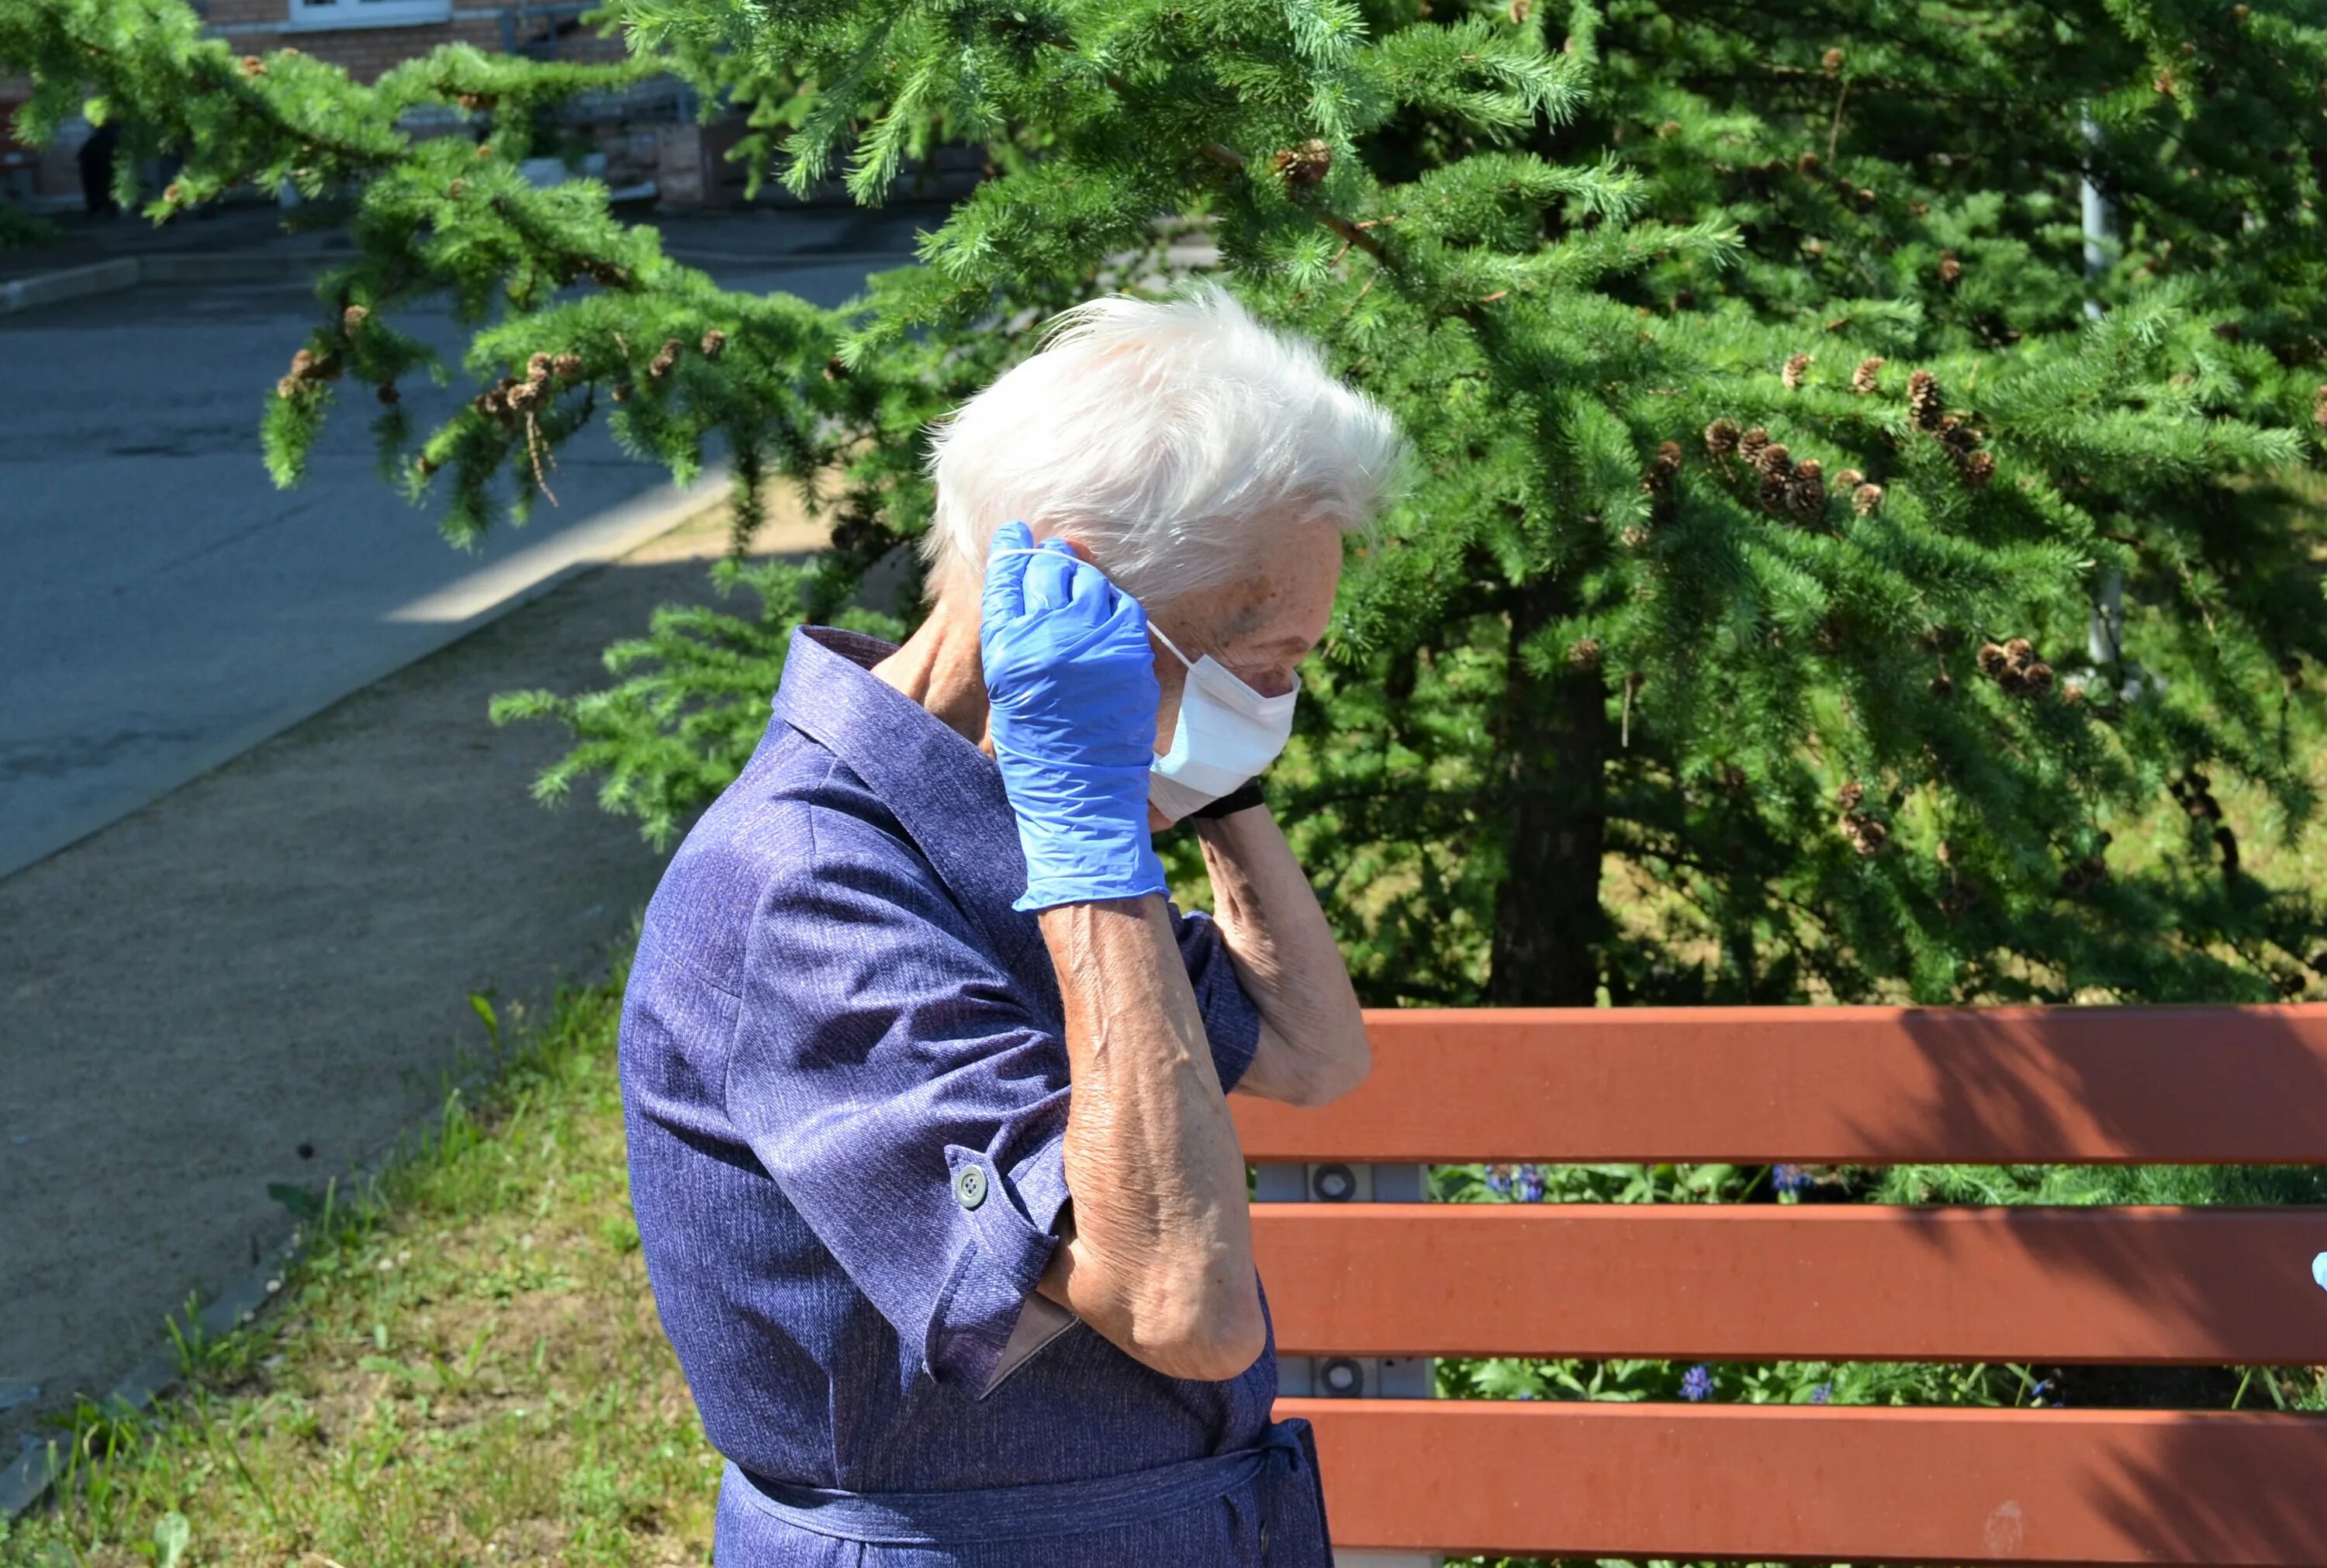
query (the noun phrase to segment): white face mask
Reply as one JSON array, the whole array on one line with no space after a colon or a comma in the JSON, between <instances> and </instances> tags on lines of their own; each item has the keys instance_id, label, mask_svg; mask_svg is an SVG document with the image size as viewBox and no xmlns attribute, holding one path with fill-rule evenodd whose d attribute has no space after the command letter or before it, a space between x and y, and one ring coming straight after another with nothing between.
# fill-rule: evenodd
<instances>
[{"instance_id":1,"label":"white face mask","mask_svg":"<svg viewBox=\"0 0 2327 1568\"><path fill-rule=\"evenodd\" d=\"M1193 662L1150 621L1150 630L1189 669L1170 751L1156 757L1151 766L1149 798L1157 810L1175 820L1230 793L1263 771L1278 757L1290 737L1298 687L1275 697L1264 696L1208 655Z\"/></svg>"},{"instance_id":2,"label":"white face mask","mask_svg":"<svg viewBox=\"0 0 2327 1568\"><path fill-rule=\"evenodd\" d=\"M1264 696L1209 655L1192 662L1150 620L1149 630L1189 669L1170 751L1153 759L1148 798L1160 812L1174 820L1232 792L1267 768L1282 751L1290 736L1299 687L1276 697ZM1040 554L1037 549L995 552L995 556Z\"/></svg>"}]
</instances>

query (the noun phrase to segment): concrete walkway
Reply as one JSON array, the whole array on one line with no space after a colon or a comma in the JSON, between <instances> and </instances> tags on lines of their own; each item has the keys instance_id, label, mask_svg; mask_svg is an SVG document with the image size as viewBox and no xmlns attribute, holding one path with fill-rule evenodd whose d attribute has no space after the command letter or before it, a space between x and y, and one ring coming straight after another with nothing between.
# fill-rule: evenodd
<instances>
[{"instance_id":1,"label":"concrete walkway","mask_svg":"<svg viewBox=\"0 0 2327 1568\"><path fill-rule=\"evenodd\" d=\"M402 1132L440 1106L448 1072L486 1043L467 994L497 989L506 1005L595 970L650 891L661 863L633 829L585 802L553 813L528 798L530 779L565 743L552 726L490 727L487 699L514 686L579 690L603 680L598 654L664 602L712 600L704 566L724 540L715 512L611 565L574 580L0 884L0 1467L11 1461L36 1420L81 1391L99 1394L158 1344L162 1320L193 1290L213 1293L283 1241L291 1222L267 1184L310 1184L377 1162ZM778 517L762 542L774 551L812 548L818 537L798 517Z\"/></svg>"}]
</instances>

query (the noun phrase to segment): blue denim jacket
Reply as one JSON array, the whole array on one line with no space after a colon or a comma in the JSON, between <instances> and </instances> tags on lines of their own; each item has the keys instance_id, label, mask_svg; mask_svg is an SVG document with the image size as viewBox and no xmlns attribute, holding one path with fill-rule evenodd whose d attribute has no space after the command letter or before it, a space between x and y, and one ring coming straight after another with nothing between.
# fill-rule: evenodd
<instances>
[{"instance_id":1,"label":"blue denim jacket","mask_svg":"<svg viewBox=\"0 0 2327 1568\"><path fill-rule=\"evenodd\" d=\"M1258 1563L1305 1568L1329 1562L1306 1433L1273 1427L1274 1352L1227 1383L1175 1380L1143 1367L1081 1324L1036 1302L1061 1330L1029 1352L1021 1313L1056 1244L1052 1227L1068 1196L1061 1160L1070 1088L1061 999L1034 917L1011 910L1026 875L1010 807L992 759L869 671L889 645L826 628L794 635L770 727L746 768L687 835L650 903L625 1000L620 1052L634 1203L656 1301L713 1442L728 1460L717 1542L723 1568L768 1564ZM1208 918L1173 915L1222 1085L1233 1086L1256 1050L1259 1022Z\"/></svg>"}]
</instances>

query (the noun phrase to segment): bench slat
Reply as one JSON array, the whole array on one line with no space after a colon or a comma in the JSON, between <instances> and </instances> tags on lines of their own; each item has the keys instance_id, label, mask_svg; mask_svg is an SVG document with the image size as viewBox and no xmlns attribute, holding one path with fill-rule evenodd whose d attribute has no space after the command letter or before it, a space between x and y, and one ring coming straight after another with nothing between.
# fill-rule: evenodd
<instances>
[{"instance_id":1,"label":"bench slat","mask_svg":"<svg viewBox=\"0 0 2327 1568\"><path fill-rule=\"evenodd\" d=\"M1413 1356L1560 1355L1694 1359L1890 1359L2314 1365L2327 1363L2327 1295L2313 1279L2313 1258L2327 1250L2327 1209L1911 1209L1850 1206L1779 1207L1260 1203L1253 1208L1255 1244L1280 1348L1287 1355Z\"/></svg>"},{"instance_id":2,"label":"bench slat","mask_svg":"<svg viewBox=\"0 0 2327 1568\"><path fill-rule=\"evenodd\" d=\"M2253 1413L1922 1410L1284 1399L1276 1414L1314 1423L1334 1541L1339 1546L1573 1557L2124 1564L2163 1563L2287 1568L2327 1563L2327 1513L2319 1482L2327 1473L2327 1419Z\"/></svg>"},{"instance_id":3,"label":"bench slat","mask_svg":"<svg viewBox=\"0 0 2327 1568\"><path fill-rule=\"evenodd\" d=\"M1451 1162L1475 1160L1627 1162L2327 1163L2327 1003L2283 1006L1928 1010L1860 1007L1546 1010L1391 1010L1368 1013L1377 1065L1365 1086L1327 1108L1303 1111L1240 1096L1231 1099L1248 1159L1258 1162Z\"/></svg>"}]
</instances>

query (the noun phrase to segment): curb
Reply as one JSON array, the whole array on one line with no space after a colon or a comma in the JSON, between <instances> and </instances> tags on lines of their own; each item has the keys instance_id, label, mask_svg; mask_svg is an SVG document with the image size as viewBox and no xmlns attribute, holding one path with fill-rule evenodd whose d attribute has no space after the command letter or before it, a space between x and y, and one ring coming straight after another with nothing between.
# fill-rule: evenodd
<instances>
[{"instance_id":1,"label":"curb","mask_svg":"<svg viewBox=\"0 0 2327 1568\"><path fill-rule=\"evenodd\" d=\"M254 1321L258 1311L280 1291L283 1275L296 1258L297 1244L283 1244L269 1259L229 1286L194 1320L205 1336L220 1336ZM66 1442L60 1437L24 1451L0 1473L0 1525L12 1520L42 1501L67 1467ZM135 1366L106 1396L107 1405L123 1404L141 1412L180 1381L178 1363L169 1355L155 1354Z\"/></svg>"},{"instance_id":2,"label":"curb","mask_svg":"<svg viewBox=\"0 0 2327 1568\"><path fill-rule=\"evenodd\" d=\"M0 285L0 314L7 314L51 303L129 288L142 280L141 258L121 258L89 266L28 276Z\"/></svg>"},{"instance_id":3,"label":"curb","mask_svg":"<svg viewBox=\"0 0 2327 1568\"><path fill-rule=\"evenodd\" d=\"M665 483L607 509L540 543L479 569L388 613L389 621L426 625L431 634L410 649L397 652L328 695L299 697L194 755L173 783L126 808L108 804L78 815L51 834L0 861L2 879L72 846L306 720L587 572L596 569L726 503L730 494L728 465L717 462L686 486Z\"/></svg>"},{"instance_id":4,"label":"curb","mask_svg":"<svg viewBox=\"0 0 2327 1568\"><path fill-rule=\"evenodd\" d=\"M126 290L145 283L209 283L265 281L298 281L354 253L335 251L257 252L176 252L121 258L23 277L0 284L0 316L93 295Z\"/></svg>"}]
</instances>

